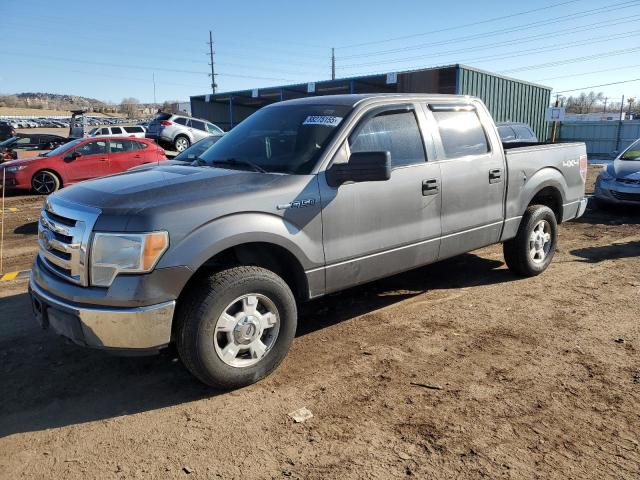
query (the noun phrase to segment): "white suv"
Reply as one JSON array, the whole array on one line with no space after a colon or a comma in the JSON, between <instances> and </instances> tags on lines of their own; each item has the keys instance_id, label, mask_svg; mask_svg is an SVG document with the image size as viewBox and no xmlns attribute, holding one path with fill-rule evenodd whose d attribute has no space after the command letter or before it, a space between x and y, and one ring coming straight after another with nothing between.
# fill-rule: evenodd
<instances>
[{"instance_id":1,"label":"white suv","mask_svg":"<svg viewBox=\"0 0 640 480\"><path fill-rule=\"evenodd\" d=\"M150 122L147 128L146 137L151 138L159 142L165 142L170 143L174 147L176 151L181 152L196 142L210 136L222 136L224 133L219 127L205 120L166 113L160 113Z\"/></svg>"},{"instance_id":2,"label":"white suv","mask_svg":"<svg viewBox=\"0 0 640 480\"><path fill-rule=\"evenodd\" d=\"M94 128L89 132L88 136L91 137L118 136L122 136L140 138L145 138L146 132L145 128L141 126L138 125L134 126L112 126L98 127Z\"/></svg>"}]
</instances>

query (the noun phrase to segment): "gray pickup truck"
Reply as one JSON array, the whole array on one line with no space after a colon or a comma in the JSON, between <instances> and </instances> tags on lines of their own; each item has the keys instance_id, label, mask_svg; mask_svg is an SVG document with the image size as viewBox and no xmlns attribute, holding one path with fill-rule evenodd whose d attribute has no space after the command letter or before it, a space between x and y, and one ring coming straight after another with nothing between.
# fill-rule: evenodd
<instances>
[{"instance_id":1,"label":"gray pickup truck","mask_svg":"<svg viewBox=\"0 0 640 480\"><path fill-rule=\"evenodd\" d=\"M339 95L284 101L257 111L191 163L173 162L86 182L62 190L47 198L39 222L39 248L29 281L34 311L39 323L84 346L134 353L154 352L175 341L183 363L202 382L220 388L234 388L253 383L270 373L283 360L296 333L297 303L500 242L509 268L518 275L533 276L545 271L555 252L558 223L582 216L586 205L584 194L587 163L584 143L502 145L495 125L483 103L472 96L408 95Z\"/></svg>"}]
</instances>

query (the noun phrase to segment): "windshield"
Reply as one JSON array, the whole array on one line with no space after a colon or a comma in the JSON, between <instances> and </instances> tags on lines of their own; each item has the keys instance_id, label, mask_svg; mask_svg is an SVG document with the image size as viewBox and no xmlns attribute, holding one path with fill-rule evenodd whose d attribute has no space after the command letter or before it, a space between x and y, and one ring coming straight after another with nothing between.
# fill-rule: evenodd
<instances>
[{"instance_id":1,"label":"windshield","mask_svg":"<svg viewBox=\"0 0 640 480\"><path fill-rule=\"evenodd\" d=\"M640 139L638 139L621 155L620 160L629 160L640 161Z\"/></svg>"},{"instance_id":2,"label":"windshield","mask_svg":"<svg viewBox=\"0 0 640 480\"><path fill-rule=\"evenodd\" d=\"M336 128L350 111L350 107L331 105L281 105L264 108L253 114L225 135L201 156L202 163L213 166L217 163L230 165L234 168L250 168L250 164L267 172L302 174L309 174L314 168L320 153L337 130Z\"/></svg>"},{"instance_id":3,"label":"windshield","mask_svg":"<svg viewBox=\"0 0 640 480\"><path fill-rule=\"evenodd\" d=\"M173 160L189 162L193 162L197 158L201 157L204 152L206 151L214 144L218 141L220 137L214 137L208 137L196 143L182 152L176 156Z\"/></svg>"},{"instance_id":4,"label":"windshield","mask_svg":"<svg viewBox=\"0 0 640 480\"><path fill-rule=\"evenodd\" d=\"M58 147L44 155L42 156L50 157L58 155L64 152L70 148L74 147L80 143L83 140L79 139L64 144Z\"/></svg>"},{"instance_id":5,"label":"windshield","mask_svg":"<svg viewBox=\"0 0 640 480\"><path fill-rule=\"evenodd\" d=\"M20 137L11 137L1 142L0 143L0 147L4 147L11 144L16 142L19 138Z\"/></svg>"}]
</instances>

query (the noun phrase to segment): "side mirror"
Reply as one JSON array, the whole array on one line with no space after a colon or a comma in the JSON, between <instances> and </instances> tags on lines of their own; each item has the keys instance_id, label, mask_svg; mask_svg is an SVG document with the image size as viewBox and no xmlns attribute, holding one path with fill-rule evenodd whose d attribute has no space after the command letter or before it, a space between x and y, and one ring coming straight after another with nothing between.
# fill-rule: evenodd
<instances>
[{"instance_id":1,"label":"side mirror","mask_svg":"<svg viewBox=\"0 0 640 480\"><path fill-rule=\"evenodd\" d=\"M82 156L82 155L80 152L74 151L70 153L66 155L65 155L64 159L69 161L74 160Z\"/></svg>"},{"instance_id":2,"label":"side mirror","mask_svg":"<svg viewBox=\"0 0 640 480\"><path fill-rule=\"evenodd\" d=\"M377 152L360 152L352 153L347 163L335 164L329 169L327 177L331 186L338 186L348 181L358 182L377 181L385 181L390 179L391 175L391 157L389 151L379 151Z\"/></svg>"}]
</instances>

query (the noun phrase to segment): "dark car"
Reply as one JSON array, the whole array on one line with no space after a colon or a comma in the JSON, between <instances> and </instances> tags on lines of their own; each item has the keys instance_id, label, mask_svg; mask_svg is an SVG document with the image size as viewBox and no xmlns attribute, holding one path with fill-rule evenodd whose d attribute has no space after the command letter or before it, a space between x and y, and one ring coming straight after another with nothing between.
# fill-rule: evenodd
<instances>
[{"instance_id":1,"label":"dark car","mask_svg":"<svg viewBox=\"0 0 640 480\"><path fill-rule=\"evenodd\" d=\"M0 143L0 150L10 149L11 150L19 149L36 150L52 150L65 143L69 142L68 138L56 135L48 134L36 134L16 134L12 137L1 142Z\"/></svg>"},{"instance_id":2,"label":"dark car","mask_svg":"<svg viewBox=\"0 0 640 480\"><path fill-rule=\"evenodd\" d=\"M3 141L16 135L15 129L12 126L5 122L0 122L0 141Z\"/></svg>"},{"instance_id":3,"label":"dark car","mask_svg":"<svg viewBox=\"0 0 640 480\"><path fill-rule=\"evenodd\" d=\"M515 122L506 122L504 123L498 123L497 127L502 143L537 143L538 140L536 135L528 124Z\"/></svg>"}]
</instances>

